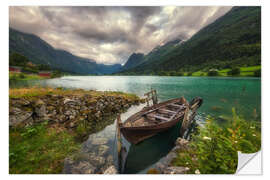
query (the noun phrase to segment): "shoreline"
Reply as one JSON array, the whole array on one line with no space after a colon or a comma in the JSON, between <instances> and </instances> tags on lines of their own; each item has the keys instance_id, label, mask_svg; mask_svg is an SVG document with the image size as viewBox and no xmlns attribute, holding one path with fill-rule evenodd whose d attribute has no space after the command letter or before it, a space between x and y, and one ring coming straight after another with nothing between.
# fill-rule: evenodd
<instances>
[{"instance_id":1,"label":"shoreline","mask_svg":"<svg viewBox=\"0 0 270 180\"><path fill-rule=\"evenodd\" d=\"M35 159L35 153L39 153L36 146L31 148L31 142L36 136L41 146L44 146L44 154L47 150L51 153L47 158L57 156L62 153L66 157L56 158L59 164L60 160L63 168L64 159L68 156L72 155L74 151L65 152L65 149L58 149L62 142L51 147L47 144L41 142L47 140L48 133L61 137L57 141L64 141L69 138L69 143L63 146L74 146L75 153L89 135L104 129L108 125L113 123L117 114L124 112L132 105L139 104L144 101L137 96L132 94L117 92L109 92L62 89L62 88L36 88L28 88L10 89L9 102L10 146L10 174L25 173L62 173L59 168L46 170L47 165L54 167L53 160L42 165L37 159L36 165L39 169L28 171L22 167L35 168L30 159ZM21 145L29 149L19 153L16 148ZM39 133L44 132L44 136ZM56 148L59 152L54 152ZM54 140L52 138L49 142ZM18 159L22 162L16 161Z\"/></svg>"}]
</instances>

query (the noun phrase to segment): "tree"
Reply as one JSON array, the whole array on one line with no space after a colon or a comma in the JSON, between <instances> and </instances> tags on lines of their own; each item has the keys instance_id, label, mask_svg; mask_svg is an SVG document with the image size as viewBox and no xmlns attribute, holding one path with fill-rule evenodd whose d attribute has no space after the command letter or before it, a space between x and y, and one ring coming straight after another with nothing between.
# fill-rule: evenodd
<instances>
[{"instance_id":1,"label":"tree","mask_svg":"<svg viewBox=\"0 0 270 180\"><path fill-rule=\"evenodd\" d=\"M26 57L18 53L12 53L9 57L9 65L12 66L26 66L26 65L29 61Z\"/></svg>"},{"instance_id":2,"label":"tree","mask_svg":"<svg viewBox=\"0 0 270 180\"><path fill-rule=\"evenodd\" d=\"M257 69L259 70L254 71L254 76L257 77L261 77L261 69Z\"/></svg>"},{"instance_id":3,"label":"tree","mask_svg":"<svg viewBox=\"0 0 270 180\"><path fill-rule=\"evenodd\" d=\"M240 75L240 68L236 67L234 68L232 68L232 70L228 72L228 75L234 75L232 76L236 75Z\"/></svg>"},{"instance_id":4,"label":"tree","mask_svg":"<svg viewBox=\"0 0 270 180\"><path fill-rule=\"evenodd\" d=\"M209 75L207 76L218 76L218 71L215 69L210 69L207 74Z\"/></svg>"}]
</instances>

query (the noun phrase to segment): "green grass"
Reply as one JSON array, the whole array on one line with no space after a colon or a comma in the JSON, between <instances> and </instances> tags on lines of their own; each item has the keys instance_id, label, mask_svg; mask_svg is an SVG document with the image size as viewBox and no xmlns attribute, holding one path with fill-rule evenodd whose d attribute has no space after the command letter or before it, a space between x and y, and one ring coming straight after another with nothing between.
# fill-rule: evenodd
<instances>
[{"instance_id":1,"label":"green grass","mask_svg":"<svg viewBox=\"0 0 270 180\"><path fill-rule=\"evenodd\" d=\"M254 72L260 69L261 69L261 65L256 65L258 66L241 67L240 68L240 75L237 76L244 77L254 76ZM231 76L227 74L231 69L227 68L226 69L222 69L218 71L219 76ZM207 72L199 71L197 71L192 73L192 76L207 76ZM183 76L187 76L187 72L183 74L185 75Z\"/></svg>"},{"instance_id":2,"label":"green grass","mask_svg":"<svg viewBox=\"0 0 270 180\"><path fill-rule=\"evenodd\" d=\"M46 77L42 77L38 75L34 74L18 73L14 73L10 72L9 75L9 79L12 80L17 80L15 81L24 80L34 80L47 79Z\"/></svg>"},{"instance_id":3,"label":"green grass","mask_svg":"<svg viewBox=\"0 0 270 180\"><path fill-rule=\"evenodd\" d=\"M213 118L209 118L204 127L200 127L196 135L193 135L188 149L183 149L179 151L177 157L173 160L172 164L175 166L180 166L189 167L190 169L189 173L195 173L196 170L198 170L203 174L231 174L235 173L237 166L237 151L241 151L243 153L253 153L259 151L261 148L261 123L254 121L247 121L240 117L236 115L234 108L233 111L233 116L226 124L221 126L217 124Z\"/></svg>"},{"instance_id":4,"label":"green grass","mask_svg":"<svg viewBox=\"0 0 270 180\"><path fill-rule=\"evenodd\" d=\"M140 98L134 94L121 92L111 91L96 91L92 90L74 89L52 88L50 87L28 87L26 88L10 88L9 91L9 97L12 98L26 98L42 96L54 94L55 95L83 95L87 94L92 96L94 98L105 95L108 96L119 96L124 98L128 100L135 101L140 101Z\"/></svg>"},{"instance_id":5,"label":"green grass","mask_svg":"<svg viewBox=\"0 0 270 180\"><path fill-rule=\"evenodd\" d=\"M261 65L257 65L259 66L254 66L244 67L240 67L240 71L247 72L253 72L257 70L261 69Z\"/></svg>"},{"instance_id":6,"label":"green grass","mask_svg":"<svg viewBox=\"0 0 270 180\"><path fill-rule=\"evenodd\" d=\"M9 174L48 174L61 173L63 165L64 158L70 155L78 150L80 146L75 140L72 134L68 133L66 129L52 128L45 124L35 126L19 128L11 128L9 134Z\"/></svg>"}]
</instances>

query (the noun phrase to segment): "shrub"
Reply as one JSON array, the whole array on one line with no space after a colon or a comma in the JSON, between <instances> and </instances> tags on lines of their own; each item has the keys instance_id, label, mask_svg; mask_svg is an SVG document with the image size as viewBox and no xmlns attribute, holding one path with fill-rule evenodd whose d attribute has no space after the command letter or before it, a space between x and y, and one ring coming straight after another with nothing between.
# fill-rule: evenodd
<instances>
[{"instance_id":1,"label":"shrub","mask_svg":"<svg viewBox=\"0 0 270 180\"><path fill-rule=\"evenodd\" d=\"M218 71L215 69L210 69L207 74L209 75L207 76L218 76Z\"/></svg>"},{"instance_id":2,"label":"shrub","mask_svg":"<svg viewBox=\"0 0 270 180\"><path fill-rule=\"evenodd\" d=\"M261 77L261 69L257 69L259 70L254 71L254 76L257 77Z\"/></svg>"},{"instance_id":3,"label":"shrub","mask_svg":"<svg viewBox=\"0 0 270 180\"><path fill-rule=\"evenodd\" d=\"M192 76L193 72L189 72L188 71L187 76Z\"/></svg>"},{"instance_id":4,"label":"shrub","mask_svg":"<svg viewBox=\"0 0 270 180\"><path fill-rule=\"evenodd\" d=\"M177 76L183 76L185 74L182 72L177 72Z\"/></svg>"},{"instance_id":5,"label":"shrub","mask_svg":"<svg viewBox=\"0 0 270 180\"><path fill-rule=\"evenodd\" d=\"M236 67L234 68L232 68L228 73L228 75L234 75L232 76L236 75L240 75L240 68Z\"/></svg>"},{"instance_id":6,"label":"shrub","mask_svg":"<svg viewBox=\"0 0 270 180\"><path fill-rule=\"evenodd\" d=\"M26 76L22 73L20 73L19 76L19 78L24 79Z\"/></svg>"},{"instance_id":7,"label":"shrub","mask_svg":"<svg viewBox=\"0 0 270 180\"><path fill-rule=\"evenodd\" d=\"M198 130L198 134L192 136L192 139L190 143L189 148L179 151L177 158L173 160L173 165L189 167L190 169L189 173L194 173L197 169L203 174L230 174L235 173L237 166L237 151L240 151L244 153L253 153L259 151L261 147L261 134L260 123L253 121L247 121L243 119L236 115L234 108L233 111L233 118L222 127L216 123L213 118L209 118L206 123L204 127L200 127Z\"/></svg>"}]
</instances>

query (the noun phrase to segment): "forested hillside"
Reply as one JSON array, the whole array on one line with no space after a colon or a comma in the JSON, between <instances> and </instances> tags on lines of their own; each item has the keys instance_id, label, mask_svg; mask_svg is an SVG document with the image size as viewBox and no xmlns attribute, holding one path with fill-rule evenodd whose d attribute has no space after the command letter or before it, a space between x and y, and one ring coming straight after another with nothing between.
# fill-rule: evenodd
<instances>
[{"instance_id":1,"label":"forested hillside","mask_svg":"<svg viewBox=\"0 0 270 180\"><path fill-rule=\"evenodd\" d=\"M187 41L180 46L176 46L170 49L169 52L164 50L161 54L155 56L154 60L147 60L134 68L126 71L126 74L132 73L141 74L157 74L162 71L193 72L200 70L206 71L213 68L220 69L230 68L238 66L247 66L260 65L261 61L261 7L234 7L226 14L202 29ZM151 55L151 51L146 57Z\"/></svg>"}]
</instances>

